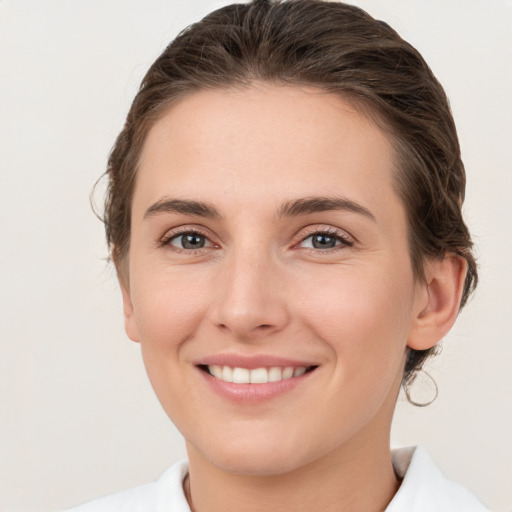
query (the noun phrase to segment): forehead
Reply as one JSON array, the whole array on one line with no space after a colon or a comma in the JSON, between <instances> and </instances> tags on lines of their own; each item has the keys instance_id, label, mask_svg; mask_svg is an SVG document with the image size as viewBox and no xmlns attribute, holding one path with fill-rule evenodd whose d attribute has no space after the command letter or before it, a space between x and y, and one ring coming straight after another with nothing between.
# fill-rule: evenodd
<instances>
[{"instance_id":1,"label":"forehead","mask_svg":"<svg viewBox=\"0 0 512 512\"><path fill-rule=\"evenodd\" d=\"M213 196L222 201L229 199L258 204L264 199L280 202L284 193L291 198L295 196L341 194L371 206L385 190L393 195L394 152L386 134L366 115L342 98L316 89L261 84L242 90L218 90L197 92L179 101L151 128L146 139L139 164L135 200L142 207L166 194L178 192L184 196L207 200Z\"/></svg>"}]
</instances>

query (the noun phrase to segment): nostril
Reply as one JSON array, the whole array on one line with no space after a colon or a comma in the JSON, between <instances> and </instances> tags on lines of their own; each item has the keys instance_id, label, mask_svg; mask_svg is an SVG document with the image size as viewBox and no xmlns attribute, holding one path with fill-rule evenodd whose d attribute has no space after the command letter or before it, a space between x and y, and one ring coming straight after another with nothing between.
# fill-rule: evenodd
<instances>
[{"instance_id":1,"label":"nostril","mask_svg":"<svg viewBox=\"0 0 512 512\"><path fill-rule=\"evenodd\" d=\"M253 330L251 331L268 331L273 329L275 327L270 324L262 324L261 325L257 325L251 329ZM231 329L227 324L223 323L219 323L218 325L217 323L219 329L226 330L231 330Z\"/></svg>"}]
</instances>

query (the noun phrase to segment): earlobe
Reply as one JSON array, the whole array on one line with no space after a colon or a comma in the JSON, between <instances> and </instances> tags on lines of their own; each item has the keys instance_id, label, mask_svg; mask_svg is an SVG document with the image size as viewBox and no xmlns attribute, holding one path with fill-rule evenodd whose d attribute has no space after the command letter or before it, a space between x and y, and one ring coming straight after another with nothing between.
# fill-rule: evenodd
<instances>
[{"instance_id":1,"label":"earlobe","mask_svg":"<svg viewBox=\"0 0 512 512\"><path fill-rule=\"evenodd\" d=\"M131 340L135 342L139 342L139 335L135 317L133 305L129 288L121 277L118 277L121 290L122 294L124 318L125 330L128 336Z\"/></svg>"},{"instance_id":2,"label":"earlobe","mask_svg":"<svg viewBox=\"0 0 512 512\"><path fill-rule=\"evenodd\" d=\"M436 258L429 261L426 267L426 281L422 285L421 300L408 341L408 347L417 350L427 350L439 342L449 331L457 318L467 270L467 264L465 259L453 253L449 253L441 259Z\"/></svg>"}]
</instances>

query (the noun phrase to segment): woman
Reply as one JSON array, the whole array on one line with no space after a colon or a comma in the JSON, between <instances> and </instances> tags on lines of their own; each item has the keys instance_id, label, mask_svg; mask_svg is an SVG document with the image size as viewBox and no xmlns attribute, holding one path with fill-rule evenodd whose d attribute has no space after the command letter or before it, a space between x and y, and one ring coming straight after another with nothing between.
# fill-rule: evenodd
<instances>
[{"instance_id":1,"label":"woman","mask_svg":"<svg viewBox=\"0 0 512 512\"><path fill-rule=\"evenodd\" d=\"M470 236L461 216L465 179L455 127L444 91L420 55L388 26L351 5L310 0L277 2L261 1L221 8L177 36L147 72L108 163L109 188L105 208L106 233L122 289L126 331L131 339L140 343L148 375L161 404L186 439L188 462L173 467L156 483L95 501L76 510L161 510L207 512L220 510L481 511L487 510L467 490L445 479L422 449L390 453L389 438L392 415L401 384L408 389L422 365L449 330L476 283L477 275Z\"/></svg>"}]
</instances>

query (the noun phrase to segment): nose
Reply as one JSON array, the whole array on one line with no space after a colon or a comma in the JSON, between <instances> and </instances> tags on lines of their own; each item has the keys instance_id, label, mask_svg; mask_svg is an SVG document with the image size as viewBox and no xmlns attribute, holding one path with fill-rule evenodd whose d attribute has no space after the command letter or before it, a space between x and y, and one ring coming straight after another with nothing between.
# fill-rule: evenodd
<instances>
[{"instance_id":1,"label":"nose","mask_svg":"<svg viewBox=\"0 0 512 512\"><path fill-rule=\"evenodd\" d=\"M289 323L289 314L287 305L286 294L283 288L283 273L277 262L272 262L272 257L267 254L252 254L236 254L225 263L218 277L218 290L217 299L210 309L210 318L217 328L230 333L240 341L247 341L256 340L262 337L271 335L282 330Z\"/></svg>"}]
</instances>

